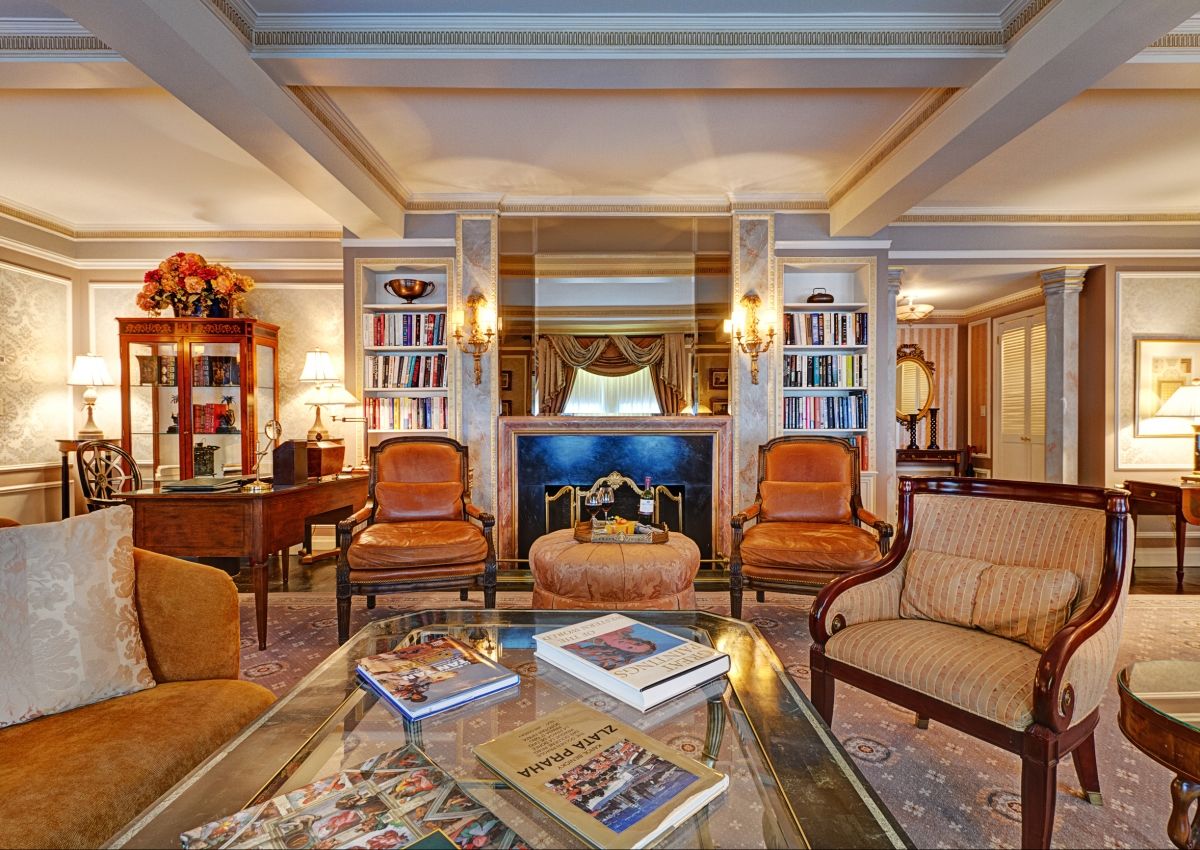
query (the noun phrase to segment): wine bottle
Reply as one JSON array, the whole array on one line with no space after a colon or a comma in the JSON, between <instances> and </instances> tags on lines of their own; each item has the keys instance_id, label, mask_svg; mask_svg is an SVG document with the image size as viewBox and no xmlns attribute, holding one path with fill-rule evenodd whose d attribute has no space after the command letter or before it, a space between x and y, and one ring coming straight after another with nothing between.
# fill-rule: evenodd
<instances>
[{"instance_id":1,"label":"wine bottle","mask_svg":"<svg viewBox=\"0 0 1200 850\"><path fill-rule=\"evenodd\" d=\"M651 476L645 476L645 488L640 495L638 510L638 522L645 525L649 525L653 523L653 511L654 505L653 492L651 488Z\"/></svg>"}]
</instances>

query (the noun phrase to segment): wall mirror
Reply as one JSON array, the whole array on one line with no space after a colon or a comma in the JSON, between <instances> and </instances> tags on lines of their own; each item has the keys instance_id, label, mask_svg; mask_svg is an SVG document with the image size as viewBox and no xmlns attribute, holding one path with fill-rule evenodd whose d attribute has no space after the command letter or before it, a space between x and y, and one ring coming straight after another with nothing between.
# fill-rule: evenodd
<instances>
[{"instance_id":1,"label":"wall mirror","mask_svg":"<svg viewBox=\"0 0 1200 850\"><path fill-rule=\"evenodd\" d=\"M914 344L901 344L897 350L896 375L896 414L898 422L907 423L910 414L916 414L919 420L926 416L933 401L933 375L934 365L926 359L922 349Z\"/></svg>"}]
</instances>

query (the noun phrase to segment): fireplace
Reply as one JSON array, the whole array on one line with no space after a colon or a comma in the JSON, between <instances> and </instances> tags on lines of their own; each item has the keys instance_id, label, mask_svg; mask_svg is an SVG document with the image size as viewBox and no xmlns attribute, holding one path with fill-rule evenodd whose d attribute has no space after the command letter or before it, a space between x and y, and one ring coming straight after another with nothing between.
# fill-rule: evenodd
<instances>
[{"instance_id":1,"label":"fireplace","mask_svg":"<svg viewBox=\"0 0 1200 850\"><path fill-rule=\"evenodd\" d=\"M616 470L640 483L648 475L666 491L660 495L660 518L676 530L682 510L682 531L696 542L704 561L728 556L731 477L729 417L681 417L501 417L500 422L499 557L524 561L531 543L550 528L565 527L571 514L567 501L574 496L569 493L547 502L567 486L589 488L596 480ZM632 499L632 494L620 495L613 512L631 517L632 502L623 503L620 498Z\"/></svg>"}]
</instances>

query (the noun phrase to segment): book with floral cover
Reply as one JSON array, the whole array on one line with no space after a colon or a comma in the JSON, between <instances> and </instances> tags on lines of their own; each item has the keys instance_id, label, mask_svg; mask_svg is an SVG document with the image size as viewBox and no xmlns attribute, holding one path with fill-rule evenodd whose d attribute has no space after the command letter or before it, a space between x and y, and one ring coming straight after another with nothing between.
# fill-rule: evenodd
<instances>
[{"instance_id":1,"label":"book with floral cover","mask_svg":"<svg viewBox=\"0 0 1200 850\"><path fill-rule=\"evenodd\" d=\"M363 848L369 850L410 847L510 848L516 850L529 845L489 810L466 793L458 783L432 763L422 751L411 745L379 755L352 769L348 769L184 833L180 839L184 850L217 850L221 848Z\"/></svg>"}]
</instances>

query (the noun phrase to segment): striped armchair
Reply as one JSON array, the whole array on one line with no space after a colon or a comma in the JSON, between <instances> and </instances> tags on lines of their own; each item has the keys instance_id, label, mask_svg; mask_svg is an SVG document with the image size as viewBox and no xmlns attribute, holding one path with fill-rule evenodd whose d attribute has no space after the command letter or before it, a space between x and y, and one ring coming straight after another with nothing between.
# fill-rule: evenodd
<instances>
[{"instance_id":1,"label":"striped armchair","mask_svg":"<svg viewBox=\"0 0 1200 850\"><path fill-rule=\"evenodd\" d=\"M1094 735L1100 701L1114 670L1131 568L1132 532L1127 491L1060 485L959 478L900 478L899 533L888 555L875 567L838 578L821 591L810 614L812 699L823 719L832 724L835 682L839 679L915 711L923 729L931 718L1022 756L1022 847L1049 847L1053 824L1058 762L1069 753L1089 803L1101 804Z\"/></svg>"}]
</instances>

